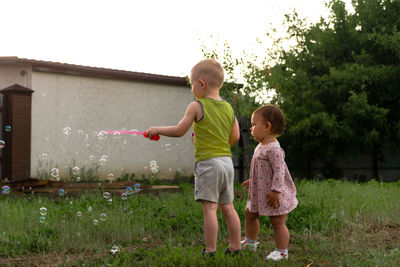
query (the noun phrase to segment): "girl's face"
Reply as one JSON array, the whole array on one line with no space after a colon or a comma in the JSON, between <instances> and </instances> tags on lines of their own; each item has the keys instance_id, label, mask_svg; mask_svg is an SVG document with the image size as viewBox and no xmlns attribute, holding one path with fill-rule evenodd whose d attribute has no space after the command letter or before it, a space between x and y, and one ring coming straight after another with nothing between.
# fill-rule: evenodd
<instances>
[{"instance_id":1,"label":"girl's face","mask_svg":"<svg viewBox=\"0 0 400 267\"><path fill-rule=\"evenodd\" d=\"M264 120L264 118L260 115L256 113L253 113L251 118L251 122L252 126L250 129L253 137L257 142L262 143L268 136L270 132L270 123Z\"/></svg>"}]
</instances>

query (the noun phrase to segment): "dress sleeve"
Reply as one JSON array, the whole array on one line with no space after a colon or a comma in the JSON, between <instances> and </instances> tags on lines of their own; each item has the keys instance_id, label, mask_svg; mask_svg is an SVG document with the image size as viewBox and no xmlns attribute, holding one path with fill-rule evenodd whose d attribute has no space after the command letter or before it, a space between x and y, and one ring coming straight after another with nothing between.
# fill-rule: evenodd
<instances>
[{"instance_id":1,"label":"dress sleeve","mask_svg":"<svg viewBox=\"0 0 400 267\"><path fill-rule=\"evenodd\" d=\"M282 149L278 147L275 147L269 150L268 150L266 154L268 161L270 161L273 173L271 189L271 191L274 191L281 192L284 184L285 172L285 168L284 153Z\"/></svg>"}]
</instances>

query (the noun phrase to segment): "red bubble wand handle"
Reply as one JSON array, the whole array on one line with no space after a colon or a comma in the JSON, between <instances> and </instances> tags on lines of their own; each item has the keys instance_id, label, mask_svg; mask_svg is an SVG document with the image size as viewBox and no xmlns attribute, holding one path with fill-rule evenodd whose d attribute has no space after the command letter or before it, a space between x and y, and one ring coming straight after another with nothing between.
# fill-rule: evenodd
<instances>
[{"instance_id":1,"label":"red bubble wand handle","mask_svg":"<svg viewBox=\"0 0 400 267\"><path fill-rule=\"evenodd\" d=\"M153 135L155 136L151 136L150 139L151 140L158 141L160 139L160 135ZM148 138L147 131L143 133L143 136L146 138Z\"/></svg>"}]
</instances>

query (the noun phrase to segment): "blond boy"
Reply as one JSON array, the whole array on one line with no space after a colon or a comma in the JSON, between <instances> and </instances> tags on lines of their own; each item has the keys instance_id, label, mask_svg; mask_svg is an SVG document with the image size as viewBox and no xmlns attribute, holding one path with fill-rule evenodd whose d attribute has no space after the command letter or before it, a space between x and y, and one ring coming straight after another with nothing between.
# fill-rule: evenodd
<instances>
[{"instance_id":1,"label":"blond boy","mask_svg":"<svg viewBox=\"0 0 400 267\"><path fill-rule=\"evenodd\" d=\"M181 137L193 126L194 131L195 167L195 200L201 202L204 216L204 228L206 248L202 250L203 255L207 254L213 256L216 251L218 224L216 213L219 205L221 211L225 218L229 231L230 245L224 253L235 255L239 253L241 248L240 241L241 230L239 218L233 205L234 191L234 172L230 147L238 141L240 136L239 125L230 104L222 100L219 93L224 81L224 70L217 61L210 59L199 61L191 70L190 81L193 94L197 100L189 104L182 120L175 126L166 126L152 127L147 130L148 137L156 135L162 135L172 137Z\"/></svg>"}]
</instances>

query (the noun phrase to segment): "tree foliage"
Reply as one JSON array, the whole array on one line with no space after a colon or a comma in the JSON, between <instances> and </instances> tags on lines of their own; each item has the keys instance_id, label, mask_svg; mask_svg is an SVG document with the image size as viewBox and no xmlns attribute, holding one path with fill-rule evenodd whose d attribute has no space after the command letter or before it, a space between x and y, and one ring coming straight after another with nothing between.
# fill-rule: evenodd
<instances>
[{"instance_id":1,"label":"tree foliage","mask_svg":"<svg viewBox=\"0 0 400 267\"><path fill-rule=\"evenodd\" d=\"M227 95L232 96L231 92L240 96L240 106L244 107L242 113L249 116L257 105L254 101L254 97L263 87L275 93L272 102L279 105L285 113L287 122L285 133L280 139L286 150L287 159L292 168L297 169L300 176L310 177L312 173L312 163L319 159L324 165L323 175L333 177L341 175L335 164L337 158L345 156L349 159L357 159L361 152L373 154L372 165L377 167L377 162L382 159L382 148L384 141L399 144L400 136L400 1L386 0L352 0L354 12L349 13L346 9L343 1L333 0L326 4L330 11L330 15L328 19L321 18L319 22L310 25L295 12L286 15L284 23L287 29L287 37L274 37L273 32L268 34L274 41L274 46L265 52L263 64L255 64L252 58L233 60L230 53L224 53L224 67L229 70L239 65L243 67L246 81L241 91L226 88ZM295 40L296 44L286 49L289 40Z\"/></svg>"},{"instance_id":2,"label":"tree foliage","mask_svg":"<svg viewBox=\"0 0 400 267\"><path fill-rule=\"evenodd\" d=\"M322 19L314 25L306 27L304 22L294 13L286 16L289 36L296 39L297 45L286 51L281 49L274 59L278 62L272 69L268 81L270 88L275 87L276 95L274 102L281 106L287 117L287 129L283 139L292 163L306 175L311 175L310 163L317 159L322 161L326 167L324 175L336 176L341 175L333 168L336 158L340 156L355 158L362 152L376 154L375 162L381 156L383 141L390 140L397 143L400 138L400 111L398 107L400 100L400 32L400 1L378 0L353 0L354 13L347 13L344 2L335 0L328 4L332 15L326 20Z\"/></svg>"}]
</instances>

